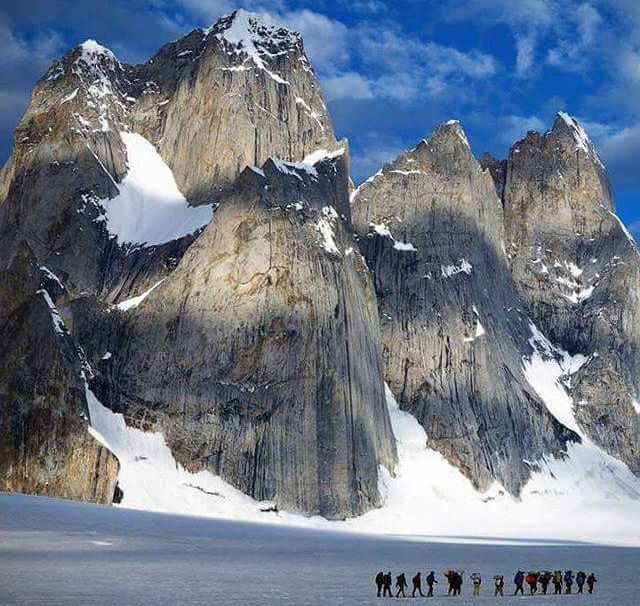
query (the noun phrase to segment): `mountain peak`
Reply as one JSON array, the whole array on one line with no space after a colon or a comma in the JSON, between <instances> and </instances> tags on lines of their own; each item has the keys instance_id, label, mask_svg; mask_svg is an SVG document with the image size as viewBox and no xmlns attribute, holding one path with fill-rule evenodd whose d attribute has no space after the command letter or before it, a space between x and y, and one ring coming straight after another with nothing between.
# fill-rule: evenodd
<instances>
[{"instance_id":1,"label":"mountain peak","mask_svg":"<svg viewBox=\"0 0 640 606\"><path fill-rule=\"evenodd\" d=\"M447 140L451 138L463 144L470 152L471 148L467 137L461 124L458 120L452 119L438 125L429 138L429 140L432 144L436 141L441 140Z\"/></svg>"},{"instance_id":2,"label":"mountain peak","mask_svg":"<svg viewBox=\"0 0 640 606\"><path fill-rule=\"evenodd\" d=\"M563 133L568 134L572 139L574 143L574 150L583 152L601 166L603 166L595 147L585 130L579 122L579 121L564 111L559 111L556 115L551 132L560 135Z\"/></svg>"},{"instance_id":3,"label":"mountain peak","mask_svg":"<svg viewBox=\"0 0 640 606\"><path fill-rule=\"evenodd\" d=\"M76 47L76 49L79 53L79 55L75 62L77 64L83 62L90 67L103 64L120 66L120 62L112 51L100 44L95 39L87 39Z\"/></svg>"},{"instance_id":4,"label":"mountain peak","mask_svg":"<svg viewBox=\"0 0 640 606\"><path fill-rule=\"evenodd\" d=\"M219 40L223 41L236 53L244 52L257 62L266 57L272 57L284 53L297 47L301 41L300 33L288 29L279 24L272 16L266 13L255 13L240 9L230 14L220 18L211 26L203 31L206 36L215 35Z\"/></svg>"}]
</instances>

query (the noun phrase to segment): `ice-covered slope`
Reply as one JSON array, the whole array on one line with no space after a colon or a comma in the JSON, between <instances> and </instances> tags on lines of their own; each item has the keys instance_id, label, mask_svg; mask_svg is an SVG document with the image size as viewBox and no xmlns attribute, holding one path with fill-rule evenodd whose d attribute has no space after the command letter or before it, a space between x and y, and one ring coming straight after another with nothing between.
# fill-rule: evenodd
<instances>
[{"instance_id":1,"label":"ice-covered slope","mask_svg":"<svg viewBox=\"0 0 640 606\"><path fill-rule=\"evenodd\" d=\"M114 198L100 202L105 206L107 227L110 234L116 237L120 244L144 245L148 246L162 244L192 233L203 227L212 219L212 207L208 205L194 207L190 206L176 184L173 174L151 143L141 135L122 131L121 138L126 148L128 171L121 184L113 183L119 193Z\"/></svg>"},{"instance_id":2,"label":"ice-covered slope","mask_svg":"<svg viewBox=\"0 0 640 606\"><path fill-rule=\"evenodd\" d=\"M88 401L93 430L117 456L121 465L120 484L125 496L120 506L167 512L320 527L370 533L414 535L418 537L439 537L443 540L575 540L624 545L640 545L640 482L625 465L586 440L581 444L569 444L567 458L561 459L549 458L534 462L537 469L523 488L520 499L513 498L496 483L486 493L475 490L470 481L439 453L426 447L426 432L413 416L399 409L392 393L387 386L387 402L398 451L398 464L393 475L383 467L380 471L380 489L384 506L357 518L336 522L273 511L271 503L254 501L209 472L189 473L176 463L161 434L146 433L126 425L122 416L106 409L89 390ZM546 352L534 355L537 366L535 373L528 374L534 388L552 411L572 402L560 381L558 361Z\"/></svg>"}]
</instances>

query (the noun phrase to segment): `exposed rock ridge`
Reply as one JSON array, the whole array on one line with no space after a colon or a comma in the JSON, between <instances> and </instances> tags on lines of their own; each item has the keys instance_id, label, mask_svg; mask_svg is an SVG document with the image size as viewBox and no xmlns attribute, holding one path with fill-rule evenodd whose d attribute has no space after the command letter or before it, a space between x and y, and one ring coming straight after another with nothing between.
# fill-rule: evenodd
<instances>
[{"instance_id":1,"label":"exposed rock ridge","mask_svg":"<svg viewBox=\"0 0 640 606\"><path fill-rule=\"evenodd\" d=\"M272 158L260 168L247 168L222 202L214 220L186 253L176 269L133 313L120 349L107 363L114 380L101 388L101 400L140 423L152 419L162 428L177 460L189 469L207 468L253 497L277 501L279 507L336 518L359 514L379 504L377 467L380 463L391 469L395 466L395 450L385 403L376 302L369 275L349 233L348 164L345 149L315 155L307 163L288 163Z\"/></svg>"},{"instance_id":2,"label":"exposed rock ridge","mask_svg":"<svg viewBox=\"0 0 640 606\"><path fill-rule=\"evenodd\" d=\"M571 378L571 386L577 406L575 413L584 432L603 448L624 461L637 473L640 469L640 422L634 406L640 392L638 327L640 320L640 264L636 245L616 215L606 171L593 144L579 123L565 113L558 113L551 130L543 134L532 132L512 147L506 162L506 179L498 179L497 189L502 188L505 213L506 247L514 281L530 315L554 344L572 353L590 356L592 361Z\"/></svg>"},{"instance_id":3,"label":"exposed rock ridge","mask_svg":"<svg viewBox=\"0 0 640 606\"><path fill-rule=\"evenodd\" d=\"M62 293L58 278L45 267L39 267L30 251L24 246L18 252L9 268L0 272L0 338L3 342L0 351L0 489L110 504L114 494L119 463L111 452L90 435L84 381L85 365L52 299Z\"/></svg>"},{"instance_id":4,"label":"exposed rock ridge","mask_svg":"<svg viewBox=\"0 0 640 606\"><path fill-rule=\"evenodd\" d=\"M415 415L427 432L428 445L440 451L479 487L486 489L496 480L516 495L529 476L532 462L548 454L562 454L566 440L578 438L552 417L523 376L523 359L532 354L530 324L510 277L504 250L503 212L489 172L482 169L472 155L464 131L456 120L440 125L427 140L395 159L360 187L352 197L352 210L362 252L373 274L378 299L385 358L385 376L401 407Z\"/></svg>"}]
</instances>

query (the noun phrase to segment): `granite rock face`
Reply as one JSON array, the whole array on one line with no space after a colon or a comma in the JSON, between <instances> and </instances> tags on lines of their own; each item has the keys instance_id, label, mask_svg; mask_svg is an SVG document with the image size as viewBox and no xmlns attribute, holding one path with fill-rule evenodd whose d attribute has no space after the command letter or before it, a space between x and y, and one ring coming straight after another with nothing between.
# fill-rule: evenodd
<instances>
[{"instance_id":1,"label":"granite rock face","mask_svg":"<svg viewBox=\"0 0 640 606\"><path fill-rule=\"evenodd\" d=\"M141 293L169 275L206 224L166 240L123 239L112 223L114 204L147 204L145 212L119 218L119 224L152 222L156 192L148 192L146 183L163 174L185 204L215 205L247 165L262 164L271 156L298 162L317 150L335 150L336 143L321 92L299 35L240 10L204 30L196 30L162 48L149 62L134 67L122 63L111 52L90 39L69 52L49 69L35 88L29 108L15 132L13 155L0 174L0 268L7 269L24 242L34 251L36 265L42 265L59 280L64 293L57 310L72 349L83 348L97 373L92 380L96 385L109 385L113 374L101 359L105 346L117 350L130 321L112 305ZM342 405L354 398L353 421L344 421L342 432L358 430L353 423L366 424L361 441L350 446L345 435L335 436L340 464L332 465L330 453L317 456L321 480L308 477L299 486L276 434L271 437L271 460L261 461L259 448L253 450L257 467L268 469L278 479L256 482L255 494L283 490L284 501L336 516L362 510L377 503L377 461L394 464L394 445L385 442L389 428L383 401L374 319L363 338L370 343L362 356L346 356L351 371L337 370L355 381L348 389L337 381L345 394ZM37 306L19 326L4 309L0 320L20 343L25 382L40 362L41 339L54 339L34 323ZM49 414L62 414L67 406L80 406L85 385L78 386L77 368L66 373L53 367L60 400L48 400ZM56 434L69 455L93 448L92 438L86 440L86 425L77 421ZM7 487L108 501L106 494L71 493L58 481L50 481L47 489L16 480ZM350 274L343 314L366 298L367 274L360 269L359 278ZM332 393L331 386L308 384L304 397L292 404L291 417ZM2 404L7 426L23 423L18 393L12 386ZM71 459L40 454L40 464L61 478L70 473ZM318 424L318 449L333 453L333 426L326 415ZM223 468L206 462L200 454L176 448L176 456L189 468ZM12 475L36 475L35 462L10 456ZM362 396L371 396L380 416L364 419ZM95 483L110 487L114 469L96 469ZM240 463L228 463L224 472L239 484ZM45 445L44 428L33 426L33 444ZM333 503L329 488L333 481L347 483ZM338 198L346 193L345 176L331 184ZM173 437L181 432L168 421L162 427ZM202 406L215 406L200 394L192 394ZM333 273L319 275L316 282L335 281ZM363 372L372 372L372 387L364 384ZM200 426L197 430L204 441L215 442ZM373 420L382 424L368 436ZM150 170L139 179L138 165ZM227 457L240 459L244 454L229 452ZM207 358L209 350L196 354ZM337 219L327 216L326 225ZM37 296L34 305L44 306Z\"/></svg>"},{"instance_id":2,"label":"granite rock face","mask_svg":"<svg viewBox=\"0 0 640 606\"><path fill-rule=\"evenodd\" d=\"M640 259L636 245L617 217L606 172L591 141L578 122L566 114L559 113L551 130L543 134L532 132L513 146L505 163L505 176L496 182L503 192L506 239L505 244L513 277L519 293L533 319L554 344L572 354L583 354L589 359L572 378L571 387L576 405L575 414L582 430L602 448L626 462L636 473L640 471L640 419L634 406L639 396Z\"/></svg>"},{"instance_id":3,"label":"granite rock face","mask_svg":"<svg viewBox=\"0 0 640 606\"><path fill-rule=\"evenodd\" d=\"M496 481L516 495L541 457L565 454L567 442L581 438L554 418L527 380L526 365L542 346L538 329L560 350L585 356L568 380L580 433L640 472L638 397L639 262L636 247L616 217L605 172L589 139L574 119L560 114L549 134L529 133L502 162L487 156L476 162L458 122L443 123L430 137L383 168L350 196L347 142L336 142L319 85L298 35L257 15L239 11L162 47L151 60L133 67L90 39L64 55L39 81L15 134L13 154L0 176L0 488L109 503L113 499L119 462L90 434L86 385L108 406L140 429L162 432L177 462L190 471L210 470L254 498L274 501L283 509L338 518L358 514L379 505L378 466L393 470L397 456L384 396L385 377L403 409L413 413L426 429L429 442L483 490Z\"/></svg>"},{"instance_id":4,"label":"granite rock face","mask_svg":"<svg viewBox=\"0 0 640 606\"><path fill-rule=\"evenodd\" d=\"M134 95L137 99L131 110L132 127L154 143L173 171L180 189L191 202L209 201L232 184L239 173L247 166L259 166L273 155L287 161L299 161L319 148L332 148L335 143L332 127L318 81L306 56L300 35L241 10L219 20L207 30L195 30L185 37L162 48L148 63L133 69Z\"/></svg>"},{"instance_id":5,"label":"granite rock face","mask_svg":"<svg viewBox=\"0 0 640 606\"><path fill-rule=\"evenodd\" d=\"M190 204L213 203L247 165L261 164L272 156L296 162L320 148L332 149L335 141L320 88L305 54L300 34L259 21L258 17L239 10L205 30L196 30L162 48L149 62L134 67L120 63L112 52L89 39L56 62L36 85L29 108L15 132L13 154L0 178L0 266L6 266L17 245L25 239L41 261L64 278L69 289L76 294L94 293L111 302L123 299L155 283L169 272L193 239L189 234L176 241L147 246L145 241L121 242L110 226L107 206L120 194L131 163L122 133L133 132L145 137L172 171L178 188Z\"/></svg>"},{"instance_id":6,"label":"granite rock face","mask_svg":"<svg viewBox=\"0 0 640 606\"><path fill-rule=\"evenodd\" d=\"M394 160L352 194L352 209L362 252L372 272L379 303L385 361L385 376L401 408L414 414L427 431L428 445L440 451L480 488L487 488L495 479L515 494L529 477L529 463L548 453L561 454L567 440L577 438L551 416L526 380L522 370L522 359L531 353L529 323L511 277L503 249L504 233L502 208L488 171L482 169L471 153L469 145L459 123L453 121L439 126L428 139Z\"/></svg>"},{"instance_id":7,"label":"granite rock face","mask_svg":"<svg viewBox=\"0 0 640 606\"><path fill-rule=\"evenodd\" d=\"M115 457L89 433L88 411L85 393L84 373L87 369L54 304L50 292L61 295L62 291L56 279L47 271L38 267L32 254L27 248L21 247L9 268L0 271L0 306L3 311L0 321L0 403L0 489L111 504L117 479L118 463Z\"/></svg>"},{"instance_id":8,"label":"granite rock face","mask_svg":"<svg viewBox=\"0 0 640 606\"><path fill-rule=\"evenodd\" d=\"M246 169L221 204L213 221L187 252L176 269L132 314L118 354L113 357L112 393L102 396L109 406L142 423L153 415L154 426L162 428L177 460L189 469L209 469L254 498L276 500L279 507L336 518L359 514L378 504L377 465L395 466L395 451L385 401L376 302L368 271L349 232L348 169L345 149L336 150L313 164L293 164L269 159L261 169Z\"/></svg>"}]
</instances>

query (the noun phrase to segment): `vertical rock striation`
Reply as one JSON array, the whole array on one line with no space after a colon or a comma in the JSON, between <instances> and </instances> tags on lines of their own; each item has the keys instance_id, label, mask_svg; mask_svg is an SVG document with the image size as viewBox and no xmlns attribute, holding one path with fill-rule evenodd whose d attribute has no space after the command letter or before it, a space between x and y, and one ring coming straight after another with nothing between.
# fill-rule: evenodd
<instances>
[{"instance_id":1,"label":"vertical rock striation","mask_svg":"<svg viewBox=\"0 0 640 606\"><path fill-rule=\"evenodd\" d=\"M177 460L190 469L207 468L255 498L275 500L283 508L336 518L359 514L378 504L377 471L379 463L394 468L395 451L385 403L376 303L368 272L349 233L348 167L345 149L340 149L304 164L269 160L260 168L246 169L221 204L213 221L187 252L174 272L137 308L128 325L120 353L113 358L112 393L102 398L140 423L153 417L155 426L162 428Z\"/></svg>"},{"instance_id":2,"label":"vertical rock striation","mask_svg":"<svg viewBox=\"0 0 640 606\"><path fill-rule=\"evenodd\" d=\"M0 272L0 339L2 343L0 350L0 489L111 504L117 478L118 462L110 452L90 435L84 377L85 368L49 293L61 292L55 277L44 268L39 268L29 250L23 247L17 254L10 267Z\"/></svg>"},{"instance_id":3,"label":"vertical rock striation","mask_svg":"<svg viewBox=\"0 0 640 606\"><path fill-rule=\"evenodd\" d=\"M539 326L556 345L573 354L582 354L590 358L573 377L571 386L577 406L574 412L582 429L601 447L624 461L637 473L640 469L640 420L634 405L640 395L639 374L640 367L638 329L640 322L640 261L636 245L616 215L606 171L592 143L579 123L567 114L559 113L551 130L543 134L532 132L512 147L506 162L506 177L498 180L503 190L507 254L516 286L529 311Z\"/></svg>"},{"instance_id":4,"label":"vertical rock striation","mask_svg":"<svg viewBox=\"0 0 640 606\"><path fill-rule=\"evenodd\" d=\"M522 372L523 357L531 354L529 322L512 281L503 247L504 233L502 208L488 171L483 170L472 155L464 133L456 121L440 125L430 137L383 168L352 194L352 210L361 248L374 277L380 312L385 362L385 374L401 408L414 414L426 430L429 446L439 450L481 488L487 488L495 480L516 494L530 475L529 463L548 453L559 454L574 435L555 420L532 391Z\"/></svg>"}]
</instances>

